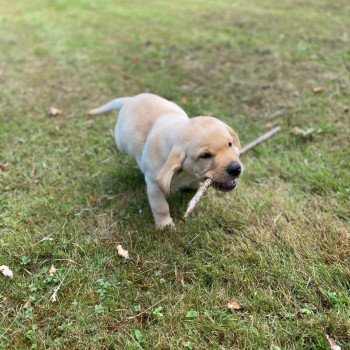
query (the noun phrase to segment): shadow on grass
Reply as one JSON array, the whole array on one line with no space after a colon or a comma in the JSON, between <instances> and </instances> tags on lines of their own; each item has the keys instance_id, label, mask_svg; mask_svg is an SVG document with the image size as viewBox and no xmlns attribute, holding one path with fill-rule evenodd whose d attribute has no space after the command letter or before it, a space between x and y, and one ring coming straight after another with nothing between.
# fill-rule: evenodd
<instances>
[{"instance_id":1,"label":"shadow on grass","mask_svg":"<svg viewBox=\"0 0 350 350\"><path fill-rule=\"evenodd\" d=\"M132 164L125 165L127 166L110 169L106 174L101 181L100 193L109 193L112 196L117 196L118 200L123 203L122 213L116 215L121 216L125 216L126 215L131 218L130 226L136 223L132 218L139 217L141 212L143 213L141 220L138 220L136 224L141 226L152 224L152 228L154 226L153 219L146 192L146 184L143 175L136 165ZM170 214L176 222L182 218L187 207L189 201L196 191L184 191L176 190L167 198L170 208ZM106 207L110 207L114 205L112 200L106 203Z\"/></svg>"}]
</instances>

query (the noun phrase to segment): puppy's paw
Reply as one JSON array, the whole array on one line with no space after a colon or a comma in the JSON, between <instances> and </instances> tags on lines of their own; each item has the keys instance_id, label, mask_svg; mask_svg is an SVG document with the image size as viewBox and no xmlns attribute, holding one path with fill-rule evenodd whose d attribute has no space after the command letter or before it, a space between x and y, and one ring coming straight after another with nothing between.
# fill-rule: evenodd
<instances>
[{"instance_id":1,"label":"puppy's paw","mask_svg":"<svg viewBox=\"0 0 350 350\"><path fill-rule=\"evenodd\" d=\"M168 227L172 229L173 230L177 229L175 227L175 225L172 219L173 218L168 218L170 219L164 220L161 222L157 222L156 225L158 229L163 229Z\"/></svg>"}]
</instances>

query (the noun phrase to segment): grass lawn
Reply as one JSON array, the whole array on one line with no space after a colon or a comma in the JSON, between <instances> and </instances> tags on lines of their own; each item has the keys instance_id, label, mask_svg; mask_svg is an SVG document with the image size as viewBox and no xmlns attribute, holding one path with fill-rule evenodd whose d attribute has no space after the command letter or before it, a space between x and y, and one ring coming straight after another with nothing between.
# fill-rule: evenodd
<instances>
[{"instance_id":1,"label":"grass lawn","mask_svg":"<svg viewBox=\"0 0 350 350\"><path fill-rule=\"evenodd\" d=\"M2 0L0 4L0 153L0 264L12 268L14 278L0 276L0 349L253 349L331 349L325 334L334 338L342 350L350 349L350 200L350 33L349 28L350 6L348 1L300 0L197 1L29 0ZM153 92L177 102L191 115L214 115L233 126L244 145L277 124L282 126L282 133L244 157L245 172L236 191L226 194L210 189L192 219L185 222L182 217L191 194L173 194L169 200L177 230L156 231L147 201L142 174L131 160L117 152L110 134L117 116L110 114L93 118L85 115L85 111L117 97L145 92ZM118 243L130 252L130 260L124 260L116 254ZM231 312L226 306L231 299L237 301L243 309ZM62 109L62 115L48 117L47 109L52 106ZM294 135L296 127L302 129L305 135ZM51 277L48 270L53 264L57 270ZM57 302L49 301L56 289Z\"/></svg>"}]
</instances>

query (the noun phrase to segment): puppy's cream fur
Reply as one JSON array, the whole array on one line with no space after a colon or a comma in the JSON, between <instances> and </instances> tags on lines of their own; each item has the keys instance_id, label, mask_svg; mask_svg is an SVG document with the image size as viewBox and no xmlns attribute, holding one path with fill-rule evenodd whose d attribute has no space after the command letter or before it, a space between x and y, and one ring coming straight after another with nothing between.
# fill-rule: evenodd
<instances>
[{"instance_id":1,"label":"puppy's cream fur","mask_svg":"<svg viewBox=\"0 0 350 350\"><path fill-rule=\"evenodd\" d=\"M240 142L235 132L223 122L213 117L197 117L190 119L184 111L174 103L153 94L144 93L136 96L116 99L101 107L90 111L90 115L100 114L113 110L120 110L118 119L115 129L115 141L119 150L125 153L135 160L145 177L148 198L156 225L160 227L174 224L169 212L169 206L165 197L170 194L171 188L197 188L200 180L206 178L210 178L217 182L226 183L233 180L226 170L230 163L235 162L241 163L239 158Z\"/></svg>"}]
</instances>

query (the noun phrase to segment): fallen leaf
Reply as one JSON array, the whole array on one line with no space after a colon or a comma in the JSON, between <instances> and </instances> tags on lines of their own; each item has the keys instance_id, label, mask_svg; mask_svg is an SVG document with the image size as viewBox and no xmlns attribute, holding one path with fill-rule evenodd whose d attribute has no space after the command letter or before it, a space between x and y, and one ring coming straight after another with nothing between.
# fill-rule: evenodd
<instances>
[{"instance_id":1,"label":"fallen leaf","mask_svg":"<svg viewBox=\"0 0 350 350\"><path fill-rule=\"evenodd\" d=\"M93 203L96 203L98 200L98 196L97 195L93 195L90 197L90 201Z\"/></svg>"},{"instance_id":2,"label":"fallen leaf","mask_svg":"<svg viewBox=\"0 0 350 350\"><path fill-rule=\"evenodd\" d=\"M341 350L341 347L338 345L336 343L334 339L330 337L326 334L326 337L330 345L331 349L332 350Z\"/></svg>"},{"instance_id":3,"label":"fallen leaf","mask_svg":"<svg viewBox=\"0 0 350 350\"><path fill-rule=\"evenodd\" d=\"M292 130L292 133L297 136L301 135L303 134L303 130L302 129L298 127L294 127Z\"/></svg>"},{"instance_id":4,"label":"fallen leaf","mask_svg":"<svg viewBox=\"0 0 350 350\"><path fill-rule=\"evenodd\" d=\"M313 91L315 94L318 93L323 93L325 90L325 88L321 86L315 86L314 88L313 86Z\"/></svg>"},{"instance_id":5,"label":"fallen leaf","mask_svg":"<svg viewBox=\"0 0 350 350\"><path fill-rule=\"evenodd\" d=\"M3 297L2 301L0 302L5 305L5 306L9 304L10 302L8 297Z\"/></svg>"},{"instance_id":6,"label":"fallen leaf","mask_svg":"<svg viewBox=\"0 0 350 350\"><path fill-rule=\"evenodd\" d=\"M242 307L238 302L233 299L231 300L227 303L227 305L228 309L232 311L234 310L238 310L242 309Z\"/></svg>"},{"instance_id":7,"label":"fallen leaf","mask_svg":"<svg viewBox=\"0 0 350 350\"><path fill-rule=\"evenodd\" d=\"M0 170L5 172L6 171L9 169L10 165L9 163L0 163Z\"/></svg>"},{"instance_id":8,"label":"fallen leaf","mask_svg":"<svg viewBox=\"0 0 350 350\"><path fill-rule=\"evenodd\" d=\"M182 99L182 103L184 104L188 104L189 100L188 96L183 96Z\"/></svg>"},{"instance_id":9,"label":"fallen leaf","mask_svg":"<svg viewBox=\"0 0 350 350\"><path fill-rule=\"evenodd\" d=\"M52 265L48 273L49 273L49 276L53 276L56 272L57 270L54 265Z\"/></svg>"},{"instance_id":10,"label":"fallen leaf","mask_svg":"<svg viewBox=\"0 0 350 350\"><path fill-rule=\"evenodd\" d=\"M8 277L13 278L13 273L9 267L4 265L1 265L0 267L0 271L2 272L4 276Z\"/></svg>"},{"instance_id":11,"label":"fallen leaf","mask_svg":"<svg viewBox=\"0 0 350 350\"><path fill-rule=\"evenodd\" d=\"M59 109L54 107L50 107L48 110L48 115L51 116L56 116L62 114L62 111Z\"/></svg>"},{"instance_id":12,"label":"fallen leaf","mask_svg":"<svg viewBox=\"0 0 350 350\"><path fill-rule=\"evenodd\" d=\"M23 306L24 309L28 309L31 305L31 301L29 299Z\"/></svg>"},{"instance_id":13,"label":"fallen leaf","mask_svg":"<svg viewBox=\"0 0 350 350\"><path fill-rule=\"evenodd\" d=\"M292 132L293 135L297 136L306 137L304 138L311 137L313 132L315 131L314 128L312 128L302 129L298 127L294 127L291 132Z\"/></svg>"},{"instance_id":14,"label":"fallen leaf","mask_svg":"<svg viewBox=\"0 0 350 350\"><path fill-rule=\"evenodd\" d=\"M129 254L127 250L123 249L122 245L118 245L117 248L118 255L124 258L124 259L128 259L129 258Z\"/></svg>"}]
</instances>

